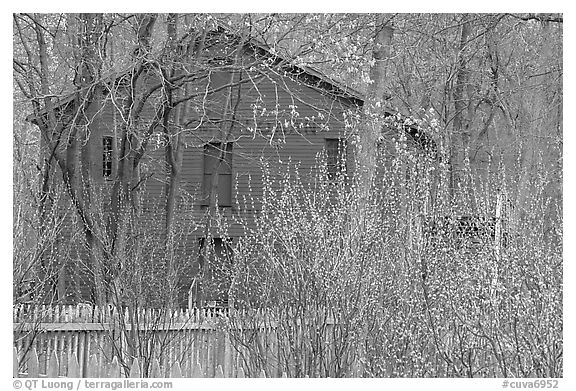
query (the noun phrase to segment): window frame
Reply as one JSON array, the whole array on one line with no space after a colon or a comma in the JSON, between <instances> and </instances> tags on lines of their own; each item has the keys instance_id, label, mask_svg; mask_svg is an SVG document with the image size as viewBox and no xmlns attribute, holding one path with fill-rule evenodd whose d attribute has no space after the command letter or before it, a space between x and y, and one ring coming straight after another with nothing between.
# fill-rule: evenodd
<instances>
[{"instance_id":1,"label":"window frame","mask_svg":"<svg viewBox=\"0 0 576 391\"><path fill-rule=\"evenodd\" d=\"M347 156L347 141L345 138L337 137L326 137L324 140L324 149L326 156L326 179L331 182L335 181L342 175L346 176L348 171ZM334 148L334 143L336 144L336 148Z\"/></svg>"},{"instance_id":2,"label":"window frame","mask_svg":"<svg viewBox=\"0 0 576 391\"><path fill-rule=\"evenodd\" d=\"M233 203L233 148L234 150L233 142L226 142L226 148L224 160L222 162L218 167L218 171L219 181L217 191L217 206L225 208L231 208ZM209 206L210 200L210 193L208 188L215 170L210 167L207 163L210 156L209 151L211 149L220 153L221 142L211 142L204 144L203 149L202 192L202 206ZM222 177L227 177L228 184L226 185L226 189L223 189L221 181ZM221 197L224 191L226 191L226 197ZM212 155L213 159L217 157ZM215 164L218 164L217 160Z\"/></svg>"},{"instance_id":3,"label":"window frame","mask_svg":"<svg viewBox=\"0 0 576 391\"><path fill-rule=\"evenodd\" d=\"M508 219L504 217L500 217L500 223L501 227L500 238L496 238L496 227L498 220L495 216L468 215L450 215L427 219L424 224L424 233L428 240L439 243L443 241L451 243L457 248L461 248L464 246L470 246L474 247L492 245L499 239L502 249L508 248L509 238Z\"/></svg>"},{"instance_id":4,"label":"window frame","mask_svg":"<svg viewBox=\"0 0 576 391\"><path fill-rule=\"evenodd\" d=\"M229 303L229 296L228 291L232 281L227 279L226 273L222 270L226 268L232 268L234 263L234 253L233 249L234 239L229 237L212 237L208 238L204 237L200 237L197 242L198 248L198 266L200 271L205 268L204 264L208 262L210 266L207 269L208 286L202 286L203 290L214 283L224 289L218 291L202 292L202 295L205 301L204 306L222 308L228 307Z\"/></svg>"}]
</instances>

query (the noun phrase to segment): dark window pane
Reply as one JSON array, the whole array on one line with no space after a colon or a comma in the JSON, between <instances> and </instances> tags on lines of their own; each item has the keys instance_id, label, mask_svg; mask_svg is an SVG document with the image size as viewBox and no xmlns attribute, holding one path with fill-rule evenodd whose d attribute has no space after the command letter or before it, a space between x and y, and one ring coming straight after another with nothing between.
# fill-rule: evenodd
<instances>
[{"instance_id":1,"label":"dark window pane","mask_svg":"<svg viewBox=\"0 0 576 391\"><path fill-rule=\"evenodd\" d=\"M217 189L218 199L217 201L219 206L232 206L232 175L228 174L218 174L218 184ZM204 174L203 179L203 205L209 205L209 200L212 174Z\"/></svg>"},{"instance_id":2,"label":"dark window pane","mask_svg":"<svg viewBox=\"0 0 576 391\"><path fill-rule=\"evenodd\" d=\"M232 170L232 143L227 143L226 148L222 162L219 165L219 161L221 153L220 144L207 144L204 149L204 174L210 174L215 171L218 166L218 172L224 174L231 174Z\"/></svg>"},{"instance_id":3,"label":"dark window pane","mask_svg":"<svg viewBox=\"0 0 576 391\"><path fill-rule=\"evenodd\" d=\"M203 196L202 205L209 205L209 201L211 186L212 175L218 171L218 183L217 187L218 205L228 207L232 205L232 143L227 143L222 161L220 163L221 145L218 143L205 144L204 153L204 167L203 190Z\"/></svg>"},{"instance_id":4,"label":"dark window pane","mask_svg":"<svg viewBox=\"0 0 576 391\"><path fill-rule=\"evenodd\" d=\"M198 284L196 291L191 293L197 296L201 289L204 302L199 304L210 306L225 307L228 303L228 293L231 281L231 269L233 261L233 253L230 241L219 238L213 238L210 242L203 238L199 242L199 264L206 274L203 280L204 282L201 287Z\"/></svg>"},{"instance_id":5,"label":"dark window pane","mask_svg":"<svg viewBox=\"0 0 576 391\"><path fill-rule=\"evenodd\" d=\"M211 174L204 174L203 176L203 180L202 191L203 189L202 200L204 205L208 205L209 201L210 188L211 184Z\"/></svg>"},{"instance_id":6,"label":"dark window pane","mask_svg":"<svg viewBox=\"0 0 576 391\"><path fill-rule=\"evenodd\" d=\"M232 206L232 176L229 174L219 174L218 197L218 204L221 206Z\"/></svg>"},{"instance_id":7,"label":"dark window pane","mask_svg":"<svg viewBox=\"0 0 576 391\"><path fill-rule=\"evenodd\" d=\"M345 157L346 147L346 141L342 139L325 139L325 147L326 155L327 171L328 179L331 180L335 179L339 173L346 173L346 161Z\"/></svg>"}]
</instances>

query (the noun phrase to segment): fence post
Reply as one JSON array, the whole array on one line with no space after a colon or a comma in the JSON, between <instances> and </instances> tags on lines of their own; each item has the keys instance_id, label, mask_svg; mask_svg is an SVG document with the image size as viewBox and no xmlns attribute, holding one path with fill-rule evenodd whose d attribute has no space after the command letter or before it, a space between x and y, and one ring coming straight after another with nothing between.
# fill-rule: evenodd
<instances>
[{"instance_id":1,"label":"fence post","mask_svg":"<svg viewBox=\"0 0 576 391\"><path fill-rule=\"evenodd\" d=\"M53 350L51 355L49 356L47 366L47 372L46 374L48 378L57 378L59 374L59 361L56 352L56 350Z\"/></svg>"},{"instance_id":2,"label":"fence post","mask_svg":"<svg viewBox=\"0 0 576 391\"><path fill-rule=\"evenodd\" d=\"M14 346L13 351L13 378L18 378L19 369L18 360L18 354L16 349Z\"/></svg>"},{"instance_id":3,"label":"fence post","mask_svg":"<svg viewBox=\"0 0 576 391\"><path fill-rule=\"evenodd\" d=\"M85 340L84 336L82 332L80 332L77 338L77 351L79 360L79 364L81 372L81 377L86 377L86 370L85 351L84 346Z\"/></svg>"},{"instance_id":4,"label":"fence post","mask_svg":"<svg viewBox=\"0 0 576 391\"><path fill-rule=\"evenodd\" d=\"M215 336L211 329L206 334L206 338L208 342L207 345L207 361L205 371L205 375L208 377L215 377L215 366L216 362L215 357L216 351L214 343Z\"/></svg>"},{"instance_id":5,"label":"fence post","mask_svg":"<svg viewBox=\"0 0 576 391\"><path fill-rule=\"evenodd\" d=\"M134 358L130 371L128 378L141 378L141 373L138 360L137 358Z\"/></svg>"},{"instance_id":6,"label":"fence post","mask_svg":"<svg viewBox=\"0 0 576 391\"><path fill-rule=\"evenodd\" d=\"M180 365L178 361L177 360L170 370L169 377L174 378L183 378L182 373Z\"/></svg>"},{"instance_id":7,"label":"fence post","mask_svg":"<svg viewBox=\"0 0 576 391\"><path fill-rule=\"evenodd\" d=\"M90 334L92 333L86 332L84 333L85 345L84 343L85 352L85 356L84 360L85 364L87 367L85 367L85 373L88 372L88 367L90 365L91 351L91 343Z\"/></svg>"},{"instance_id":8,"label":"fence post","mask_svg":"<svg viewBox=\"0 0 576 391\"><path fill-rule=\"evenodd\" d=\"M30 378L35 377L40 377L39 362L39 360L37 352L35 348L32 348L27 364L27 373L29 374L26 376Z\"/></svg>"},{"instance_id":9,"label":"fence post","mask_svg":"<svg viewBox=\"0 0 576 391\"><path fill-rule=\"evenodd\" d=\"M99 367L97 358L95 354L91 355L88 361L89 363L86 372L86 376L84 377L96 378L100 377L101 373L99 373Z\"/></svg>"},{"instance_id":10,"label":"fence post","mask_svg":"<svg viewBox=\"0 0 576 391\"><path fill-rule=\"evenodd\" d=\"M233 376L232 363L233 362L232 357L232 351L229 333L228 331L224 331L224 363L225 377L231 377Z\"/></svg>"},{"instance_id":11,"label":"fence post","mask_svg":"<svg viewBox=\"0 0 576 391\"><path fill-rule=\"evenodd\" d=\"M152 363L150 372L149 377L154 378L158 378L163 377L158 360L156 359L158 358L154 358L152 361Z\"/></svg>"},{"instance_id":12,"label":"fence post","mask_svg":"<svg viewBox=\"0 0 576 391\"><path fill-rule=\"evenodd\" d=\"M113 360L112 361L108 375L109 378L118 378L122 377L121 375L120 364L119 364L117 356L114 356Z\"/></svg>"},{"instance_id":13,"label":"fence post","mask_svg":"<svg viewBox=\"0 0 576 391\"><path fill-rule=\"evenodd\" d=\"M66 376L68 377L72 377L76 378L77 377L81 377L80 373L80 369L76 353L72 353L72 354L68 356L68 371Z\"/></svg>"},{"instance_id":14,"label":"fence post","mask_svg":"<svg viewBox=\"0 0 576 391\"><path fill-rule=\"evenodd\" d=\"M195 378L203 378L204 376L203 372L202 374L202 369L198 361L196 360L194 360L192 364L192 377Z\"/></svg>"}]
</instances>

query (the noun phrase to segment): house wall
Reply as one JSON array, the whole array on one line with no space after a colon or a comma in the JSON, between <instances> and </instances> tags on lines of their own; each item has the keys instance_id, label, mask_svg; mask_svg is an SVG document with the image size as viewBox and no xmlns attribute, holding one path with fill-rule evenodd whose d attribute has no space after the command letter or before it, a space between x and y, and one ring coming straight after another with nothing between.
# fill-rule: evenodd
<instances>
[{"instance_id":1,"label":"house wall","mask_svg":"<svg viewBox=\"0 0 576 391\"><path fill-rule=\"evenodd\" d=\"M318 165L327 138L346 138L344 112L357 109L349 99L331 95L322 90L307 86L284 75L268 73L264 76L260 71L242 74L243 80L250 80L232 89L231 104L235 121L232 131L227 135L229 125L217 122L222 118L228 89L188 101L187 116L174 120L182 108L173 110L172 126L180 126L185 136L177 218L179 226L179 272L182 302L193 276L198 269L198 240L206 235L207 208L202 201L202 187L204 171L204 144L223 140L226 136L233 145L232 172L233 182L232 207L220 208L226 230L219 224L212 224L211 236L236 238L244 235L247 229L254 228L254 219L262 205L263 186L262 175L265 166L273 178L289 172L298 172L304 184L311 180L310 174ZM140 203L142 223L151 234L162 235L165 222L165 197L167 177L165 167L164 147L160 133L154 133L139 169L143 180ZM86 168L91 174L93 185L101 190L104 210L108 207L105 201L113 182L102 177L102 137L106 135L118 136L121 123L120 103L104 93L90 108L90 137L84 147L89 158ZM90 278L90 266L83 261L85 251L78 245L77 254L65 277L67 287L74 287L76 299L88 300L90 290L86 285ZM217 88L230 82L230 72L211 72L209 78L189 87L190 91L204 91ZM145 106L138 127L143 130L154 117L154 107L150 104ZM119 145L114 145L115 165L118 157ZM162 253L156 248L158 258L162 259ZM242 61L254 61L248 55ZM233 81L238 82L239 75L235 73ZM353 164L348 164L349 170L353 171ZM147 82L154 83L153 77Z\"/></svg>"},{"instance_id":2,"label":"house wall","mask_svg":"<svg viewBox=\"0 0 576 391\"><path fill-rule=\"evenodd\" d=\"M213 223L211 235L215 237L225 236L234 239L245 234L246 230L255 228L254 219L261 208L264 188L262 175L265 166L272 179L271 185L273 190L278 190L278 184L275 180L287 172L298 173L305 186L311 179L311 172L318 166L325 143L325 138L346 138L343 113L353 107L349 102L333 98L286 78L276 76L261 81L256 85L250 83L237 88L232 95L241 98L233 100L231 106L236 106L235 118L238 122L226 141L233 141L232 174L233 178L232 207L220 209L225 224ZM204 143L222 141L228 131L226 127L221 128L192 115L189 120L199 129L189 131L183 159L181 192L194 201L185 210L187 216L199 224L190 236L188 248L197 248L198 238L206 235L207 208L201 200L204 169L203 153ZM196 258L192 255L192 266L187 277L192 277L198 268ZM226 98L214 98L214 102L220 102ZM227 79L230 75L220 75L221 79Z\"/></svg>"}]
</instances>

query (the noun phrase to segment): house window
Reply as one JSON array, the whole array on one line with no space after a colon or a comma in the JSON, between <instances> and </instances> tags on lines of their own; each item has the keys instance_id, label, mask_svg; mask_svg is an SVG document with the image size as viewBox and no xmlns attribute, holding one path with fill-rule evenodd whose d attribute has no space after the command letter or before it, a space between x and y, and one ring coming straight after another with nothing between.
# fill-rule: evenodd
<instances>
[{"instance_id":1,"label":"house window","mask_svg":"<svg viewBox=\"0 0 576 391\"><path fill-rule=\"evenodd\" d=\"M507 246L508 238L506 219L500 220L500 238L496 238L496 227L498 222L495 217L485 217L466 215L461 216L454 216L438 217L427 222L425 228L425 232L428 237L439 243L444 242L451 245L456 248L460 248L464 246L479 246L485 244L492 243L496 240L500 240L500 245L505 248Z\"/></svg>"},{"instance_id":2,"label":"house window","mask_svg":"<svg viewBox=\"0 0 576 391\"><path fill-rule=\"evenodd\" d=\"M112 175L112 161L113 141L113 137L109 136L104 136L103 139L103 177L106 179L110 179Z\"/></svg>"},{"instance_id":3,"label":"house window","mask_svg":"<svg viewBox=\"0 0 576 391\"><path fill-rule=\"evenodd\" d=\"M219 206L228 207L232 206L232 143L226 143L223 151L221 143L210 143L205 145L204 150L204 164L203 187L203 205L209 205L212 188L212 182L214 174L217 173L217 185L214 189L217 197L217 202Z\"/></svg>"},{"instance_id":4,"label":"house window","mask_svg":"<svg viewBox=\"0 0 576 391\"><path fill-rule=\"evenodd\" d=\"M345 174L347 169L346 164L346 140L337 138L326 138L325 141L325 145L327 164L327 174L328 180L334 180L338 178L339 174Z\"/></svg>"},{"instance_id":5,"label":"house window","mask_svg":"<svg viewBox=\"0 0 576 391\"><path fill-rule=\"evenodd\" d=\"M199 270L203 274L203 278L199 278L194 287L192 302L197 306L224 307L228 307L228 293L230 288L233 259L232 243L230 239L216 238L207 239L202 237L199 241Z\"/></svg>"}]
</instances>

